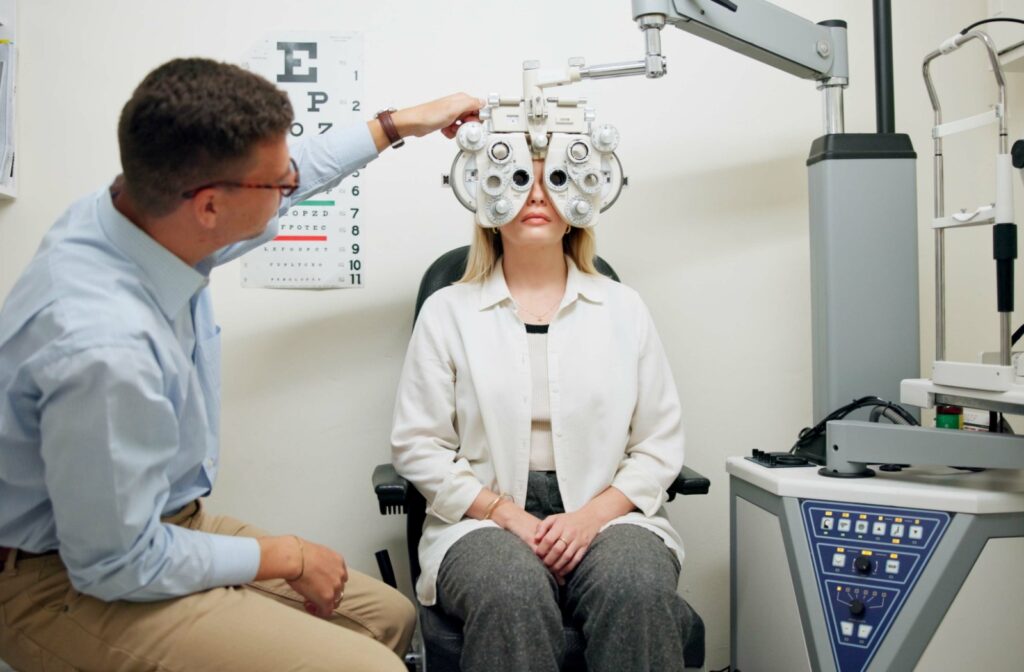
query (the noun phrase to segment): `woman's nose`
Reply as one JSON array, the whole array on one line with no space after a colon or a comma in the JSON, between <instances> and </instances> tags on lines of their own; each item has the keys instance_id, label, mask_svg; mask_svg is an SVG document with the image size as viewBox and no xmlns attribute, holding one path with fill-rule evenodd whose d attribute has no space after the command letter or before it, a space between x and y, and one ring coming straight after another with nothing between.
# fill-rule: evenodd
<instances>
[{"instance_id":1,"label":"woman's nose","mask_svg":"<svg viewBox=\"0 0 1024 672\"><path fill-rule=\"evenodd\" d=\"M539 175L534 181L534 183L530 191L528 202L532 205L537 205L546 203L546 195L542 183L542 179Z\"/></svg>"}]
</instances>

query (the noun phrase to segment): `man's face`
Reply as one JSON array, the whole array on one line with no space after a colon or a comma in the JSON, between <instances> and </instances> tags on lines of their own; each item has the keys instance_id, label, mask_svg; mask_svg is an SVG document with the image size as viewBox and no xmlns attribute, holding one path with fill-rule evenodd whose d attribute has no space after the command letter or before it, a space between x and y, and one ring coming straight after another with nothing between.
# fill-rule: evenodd
<instances>
[{"instance_id":1,"label":"man's face","mask_svg":"<svg viewBox=\"0 0 1024 672\"><path fill-rule=\"evenodd\" d=\"M236 187L224 189L224 226L221 233L226 245L257 237L264 232L269 221L279 210L283 193L278 189ZM294 173L286 139L282 137L260 143L254 147L248 171L237 181L249 185L279 185L285 187L297 184L298 175Z\"/></svg>"}]
</instances>

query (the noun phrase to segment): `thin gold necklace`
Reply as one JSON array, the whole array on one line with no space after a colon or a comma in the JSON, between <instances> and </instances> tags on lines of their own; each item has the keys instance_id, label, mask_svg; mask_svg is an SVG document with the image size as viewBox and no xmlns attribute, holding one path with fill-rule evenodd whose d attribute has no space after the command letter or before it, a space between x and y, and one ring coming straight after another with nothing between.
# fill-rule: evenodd
<instances>
[{"instance_id":1,"label":"thin gold necklace","mask_svg":"<svg viewBox=\"0 0 1024 672\"><path fill-rule=\"evenodd\" d=\"M560 305L563 297L559 297L557 301L546 310L540 313L536 313L528 309L513 298L517 310L522 312L536 321L536 323L542 323L546 322L546 317Z\"/></svg>"}]
</instances>

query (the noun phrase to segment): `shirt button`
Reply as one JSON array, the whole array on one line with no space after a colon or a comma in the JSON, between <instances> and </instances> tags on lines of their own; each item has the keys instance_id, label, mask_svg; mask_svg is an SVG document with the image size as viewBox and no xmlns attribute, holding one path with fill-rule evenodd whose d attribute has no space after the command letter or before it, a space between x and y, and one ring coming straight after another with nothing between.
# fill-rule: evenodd
<instances>
[{"instance_id":1,"label":"shirt button","mask_svg":"<svg viewBox=\"0 0 1024 672\"><path fill-rule=\"evenodd\" d=\"M208 469L212 469L213 468L215 463L213 459L208 457L205 461L205 465Z\"/></svg>"}]
</instances>

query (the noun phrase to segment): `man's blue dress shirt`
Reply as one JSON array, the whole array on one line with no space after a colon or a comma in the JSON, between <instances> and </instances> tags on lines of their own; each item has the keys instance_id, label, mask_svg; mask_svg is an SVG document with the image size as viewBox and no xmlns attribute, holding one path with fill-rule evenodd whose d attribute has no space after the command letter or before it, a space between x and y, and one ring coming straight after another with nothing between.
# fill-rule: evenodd
<instances>
[{"instance_id":1,"label":"man's blue dress shirt","mask_svg":"<svg viewBox=\"0 0 1024 672\"><path fill-rule=\"evenodd\" d=\"M278 230L276 217L261 237L225 248L192 269L115 210L108 188L76 202L54 225L0 309L0 545L37 553L58 549L76 589L105 600L156 600L253 580L259 567L259 546L255 539L210 534L162 523L161 519L211 491L219 467L220 329L215 323L208 283L210 270L272 239ZM378 155L368 129L362 124L311 138L291 148L301 175L301 188L280 209L329 187Z\"/></svg>"}]
</instances>

